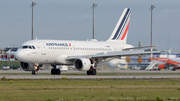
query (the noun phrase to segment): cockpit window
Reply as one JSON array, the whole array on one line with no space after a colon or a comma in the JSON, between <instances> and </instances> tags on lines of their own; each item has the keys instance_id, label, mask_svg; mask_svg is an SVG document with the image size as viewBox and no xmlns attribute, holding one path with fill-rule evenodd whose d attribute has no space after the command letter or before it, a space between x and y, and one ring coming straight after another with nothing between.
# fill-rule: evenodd
<instances>
[{"instance_id":1,"label":"cockpit window","mask_svg":"<svg viewBox=\"0 0 180 101\"><path fill-rule=\"evenodd\" d=\"M35 47L33 46L28 45L30 46L25 45L27 46L22 46L21 49L35 49Z\"/></svg>"},{"instance_id":2,"label":"cockpit window","mask_svg":"<svg viewBox=\"0 0 180 101\"><path fill-rule=\"evenodd\" d=\"M32 49L32 46L29 46L29 49Z\"/></svg>"},{"instance_id":3,"label":"cockpit window","mask_svg":"<svg viewBox=\"0 0 180 101\"><path fill-rule=\"evenodd\" d=\"M32 46L33 49L36 49L34 48L36 47Z\"/></svg>"},{"instance_id":4,"label":"cockpit window","mask_svg":"<svg viewBox=\"0 0 180 101\"><path fill-rule=\"evenodd\" d=\"M27 46L22 46L22 49L27 49L29 47Z\"/></svg>"}]
</instances>

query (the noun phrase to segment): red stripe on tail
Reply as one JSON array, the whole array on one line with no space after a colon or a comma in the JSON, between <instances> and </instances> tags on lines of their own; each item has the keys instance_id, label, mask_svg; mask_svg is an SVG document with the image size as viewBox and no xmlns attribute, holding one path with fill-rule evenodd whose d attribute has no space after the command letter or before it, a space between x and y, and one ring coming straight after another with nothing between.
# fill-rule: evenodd
<instances>
[{"instance_id":1,"label":"red stripe on tail","mask_svg":"<svg viewBox=\"0 0 180 101\"><path fill-rule=\"evenodd\" d=\"M125 40L124 39L127 33L129 26L129 21L128 24L122 37L121 40Z\"/></svg>"}]
</instances>

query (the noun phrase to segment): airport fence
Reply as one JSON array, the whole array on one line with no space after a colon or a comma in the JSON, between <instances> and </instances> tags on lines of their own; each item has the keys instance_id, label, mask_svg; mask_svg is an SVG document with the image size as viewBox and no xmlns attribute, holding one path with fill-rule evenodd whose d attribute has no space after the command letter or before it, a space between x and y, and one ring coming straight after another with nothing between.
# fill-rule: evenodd
<instances>
[{"instance_id":1,"label":"airport fence","mask_svg":"<svg viewBox=\"0 0 180 101\"><path fill-rule=\"evenodd\" d=\"M12 69L19 69L20 67L19 62L17 61L9 61L11 62L5 61L0 61L0 70L2 70L4 66L9 66L11 70Z\"/></svg>"}]
</instances>

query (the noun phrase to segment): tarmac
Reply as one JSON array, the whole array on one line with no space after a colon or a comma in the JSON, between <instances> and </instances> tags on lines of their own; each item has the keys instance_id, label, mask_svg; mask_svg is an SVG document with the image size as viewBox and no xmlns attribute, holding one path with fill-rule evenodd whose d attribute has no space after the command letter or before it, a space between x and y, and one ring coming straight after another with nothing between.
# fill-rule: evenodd
<instances>
[{"instance_id":1,"label":"tarmac","mask_svg":"<svg viewBox=\"0 0 180 101\"><path fill-rule=\"evenodd\" d=\"M171 70L153 71L139 70L122 70L114 71L116 73L147 73L145 74L129 74L111 75L85 75L87 74L81 75L64 75L66 74L63 72L70 73L84 73L86 72L76 71L72 71L74 70L68 71L61 71L65 74L60 75L29 75L28 73L32 74L31 73L31 71L27 72L28 71L18 70L0 70L0 73L2 73L0 76L0 78L15 79L151 79L155 78L153 79L174 78L180 78L180 74L176 74L179 73L180 73L180 70L173 71ZM27 75L6 75L8 74L4 75L2 74L5 73L27 73ZM50 73L50 70L40 70L37 72L42 73ZM97 73L112 73L113 71L97 71ZM154 73L156 74L151 74ZM161 74L162 73L164 74Z\"/></svg>"},{"instance_id":2,"label":"tarmac","mask_svg":"<svg viewBox=\"0 0 180 101\"><path fill-rule=\"evenodd\" d=\"M180 73L180 70L173 71L171 70L163 70L157 71L153 70L147 71L149 70L118 70L114 71L106 70L97 70L97 73ZM0 73L31 73L31 71L17 70L0 70ZM69 70L67 71L60 71L63 73L86 73L86 71L79 71L73 70ZM51 73L51 70L39 70L38 73Z\"/></svg>"}]
</instances>

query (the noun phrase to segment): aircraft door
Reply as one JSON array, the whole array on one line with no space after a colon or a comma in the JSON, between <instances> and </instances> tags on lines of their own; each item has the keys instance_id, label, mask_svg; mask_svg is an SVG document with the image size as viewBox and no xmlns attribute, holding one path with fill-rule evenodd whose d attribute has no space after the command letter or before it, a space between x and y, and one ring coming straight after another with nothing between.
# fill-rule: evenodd
<instances>
[{"instance_id":1,"label":"aircraft door","mask_svg":"<svg viewBox=\"0 0 180 101\"><path fill-rule=\"evenodd\" d=\"M72 47L74 53L76 53L76 49L73 45L73 49Z\"/></svg>"},{"instance_id":2,"label":"aircraft door","mask_svg":"<svg viewBox=\"0 0 180 101\"><path fill-rule=\"evenodd\" d=\"M46 55L46 48L45 43L44 45L41 41L40 43L41 51L41 55Z\"/></svg>"}]
</instances>

